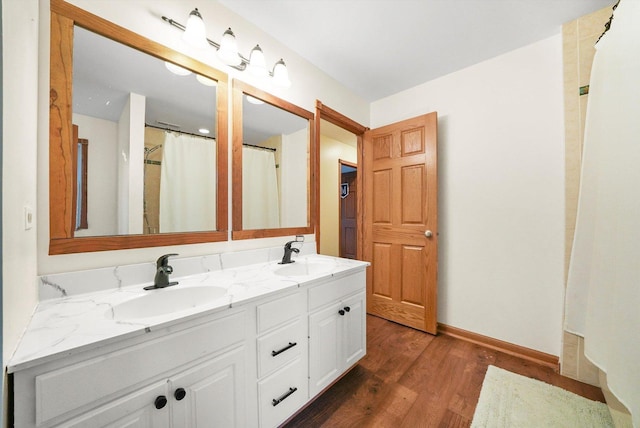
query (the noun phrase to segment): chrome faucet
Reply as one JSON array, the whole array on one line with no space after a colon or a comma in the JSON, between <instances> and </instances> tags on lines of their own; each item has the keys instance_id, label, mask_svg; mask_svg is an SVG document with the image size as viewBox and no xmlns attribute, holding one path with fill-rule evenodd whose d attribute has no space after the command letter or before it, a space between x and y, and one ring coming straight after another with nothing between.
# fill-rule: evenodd
<instances>
[{"instance_id":1,"label":"chrome faucet","mask_svg":"<svg viewBox=\"0 0 640 428\"><path fill-rule=\"evenodd\" d=\"M297 235L295 240L287 242L284 247L284 254L282 260L279 264L288 264L296 262L291 259L291 254L295 252L296 254L300 252L300 249L293 247L292 248L292 244L299 242L304 242L304 236L300 235Z\"/></svg>"},{"instance_id":2,"label":"chrome faucet","mask_svg":"<svg viewBox=\"0 0 640 428\"><path fill-rule=\"evenodd\" d=\"M173 256L177 256L178 254L172 253L163 255L157 259L156 264L156 272L154 282L154 284L150 286L144 287L145 290L157 289L175 285L179 283L177 281L169 282L169 275L173 272L173 268L168 263L168 259Z\"/></svg>"}]
</instances>

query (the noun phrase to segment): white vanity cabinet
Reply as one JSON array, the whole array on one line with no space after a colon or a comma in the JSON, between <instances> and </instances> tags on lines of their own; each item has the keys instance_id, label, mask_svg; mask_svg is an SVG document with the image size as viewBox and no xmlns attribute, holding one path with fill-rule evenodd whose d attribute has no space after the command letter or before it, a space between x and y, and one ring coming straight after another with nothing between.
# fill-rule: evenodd
<instances>
[{"instance_id":1,"label":"white vanity cabinet","mask_svg":"<svg viewBox=\"0 0 640 428\"><path fill-rule=\"evenodd\" d=\"M256 319L257 337L257 371L258 375L257 386L259 419L261 427L274 427L283 422L308 401L308 381L307 377L308 367L307 308L306 289L299 289L292 293L278 297L257 305Z\"/></svg>"},{"instance_id":2,"label":"white vanity cabinet","mask_svg":"<svg viewBox=\"0 0 640 428\"><path fill-rule=\"evenodd\" d=\"M112 303L98 295L62 300L59 306L53 305L51 311L61 313L35 325L40 329L59 328L55 322L65 327L51 341L63 345L39 356L25 352L38 340L29 339L17 364L9 366L13 395L13 426L20 428L83 427L135 427L154 428L225 427L271 428L281 425L360 360L366 353L365 295L366 283L365 262L334 260L317 256L319 266L331 266L325 273L274 275L271 271L254 273L259 280L254 285L247 281L237 285L230 299L204 313L191 312L182 319L167 317L120 321L105 320L104 312ZM65 309L75 304L94 306L99 313L66 314Z\"/></svg>"},{"instance_id":3,"label":"white vanity cabinet","mask_svg":"<svg viewBox=\"0 0 640 428\"><path fill-rule=\"evenodd\" d=\"M365 282L365 272L359 272L337 279L330 283L320 285L309 289L309 304L310 308L309 323L309 389L310 397L314 397L329 385L366 354L366 310L364 286Z\"/></svg>"},{"instance_id":4,"label":"white vanity cabinet","mask_svg":"<svg viewBox=\"0 0 640 428\"><path fill-rule=\"evenodd\" d=\"M246 426L243 413L237 414L244 399L242 394L244 357L246 350L241 346L170 378L164 379L115 401L107 404L62 424L65 427L164 427L195 427L206 426L239 427Z\"/></svg>"},{"instance_id":5,"label":"white vanity cabinet","mask_svg":"<svg viewBox=\"0 0 640 428\"><path fill-rule=\"evenodd\" d=\"M247 335L246 310L230 310L201 321L190 321L187 326L176 326L146 334L154 338L143 337L135 338L15 372L14 377L15 427L103 427L174 427L209 426L242 427L247 425L245 418L247 356L246 343Z\"/></svg>"}]
</instances>

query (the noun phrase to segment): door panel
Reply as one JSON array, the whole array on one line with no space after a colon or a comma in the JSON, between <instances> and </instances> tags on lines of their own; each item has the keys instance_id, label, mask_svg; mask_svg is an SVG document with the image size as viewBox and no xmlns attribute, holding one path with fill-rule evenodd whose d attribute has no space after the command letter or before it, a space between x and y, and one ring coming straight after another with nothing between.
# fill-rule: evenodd
<instances>
[{"instance_id":1,"label":"door panel","mask_svg":"<svg viewBox=\"0 0 640 428\"><path fill-rule=\"evenodd\" d=\"M436 307L437 285L437 115L436 112L368 131L364 134L364 150L363 159L365 206L364 215L364 258L372 263L368 278L367 311L372 314L434 334L437 329ZM431 231L431 236L427 236L426 231Z\"/></svg>"},{"instance_id":2,"label":"door panel","mask_svg":"<svg viewBox=\"0 0 640 428\"><path fill-rule=\"evenodd\" d=\"M213 359L196 366L172 378L170 382L173 426L185 428L207 426L218 427L241 427L246 426L245 413L244 364L245 347L241 346L225 353ZM183 398L175 397L175 393L179 388L183 389L185 394Z\"/></svg>"},{"instance_id":3,"label":"door panel","mask_svg":"<svg viewBox=\"0 0 640 428\"><path fill-rule=\"evenodd\" d=\"M391 224L391 210L393 181L392 180L392 171L390 170L382 170L374 171L373 176L373 186L375 193L373 200L373 220L375 224Z\"/></svg>"},{"instance_id":4,"label":"door panel","mask_svg":"<svg viewBox=\"0 0 640 428\"><path fill-rule=\"evenodd\" d=\"M357 258L357 223L358 219L357 206L357 196L358 192L357 185L357 173L354 171L352 172L341 173L341 183L347 183L349 191L347 197L341 197L340 204L340 229L339 233L340 247L340 257L355 259ZM343 164L341 160L340 168Z\"/></svg>"}]
</instances>

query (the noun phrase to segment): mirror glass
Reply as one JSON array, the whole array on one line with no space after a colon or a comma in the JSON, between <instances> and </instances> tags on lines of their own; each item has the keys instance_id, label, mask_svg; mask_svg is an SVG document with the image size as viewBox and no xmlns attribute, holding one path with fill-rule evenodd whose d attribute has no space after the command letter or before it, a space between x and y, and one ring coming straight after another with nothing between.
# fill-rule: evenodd
<instances>
[{"instance_id":1,"label":"mirror glass","mask_svg":"<svg viewBox=\"0 0 640 428\"><path fill-rule=\"evenodd\" d=\"M60 0L51 0L50 199L50 254L220 241L227 239L227 76L206 65Z\"/></svg>"},{"instance_id":2,"label":"mirror glass","mask_svg":"<svg viewBox=\"0 0 640 428\"><path fill-rule=\"evenodd\" d=\"M177 73L170 70L165 61L76 26L73 41L73 124L78 127L78 138L89 141L89 164L87 170L87 227L76 231L75 237L216 230L216 82L173 65ZM189 210L180 208L189 205Z\"/></svg>"},{"instance_id":3,"label":"mirror glass","mask_svg":"<svg viewBox=\"0 0 640 428\"><path fill-rule=\"evenodd\" d=\"M314 114L241 82L234 81L234 117L241 117L241 127L234 123L234 179L234 183L241 182L241 186L234 186L234 239L285 235L295 233L312 233L311 211L312 143L311 133Z\"/></svg>"}]
</instances>

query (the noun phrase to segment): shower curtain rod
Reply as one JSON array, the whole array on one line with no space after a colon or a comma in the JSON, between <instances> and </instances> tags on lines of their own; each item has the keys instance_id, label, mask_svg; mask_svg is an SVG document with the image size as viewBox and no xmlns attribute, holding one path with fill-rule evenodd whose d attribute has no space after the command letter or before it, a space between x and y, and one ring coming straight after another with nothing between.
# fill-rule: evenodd
<instances>
[{"instance_id":1,"label":"shower curtain rod","mask_svg":"<svg viewBox=\"0 0 640 428\"><path fill-rule=\"evenodd\" d=\"M216 138L193 133L190 133L178 130L167 128L163 128L163 127L146 124L145 123L145 127L149 127L161 130L168 132L174 132L182 134L194 136L207 139L211 139L215 141L216 141Z\"/></svg>"},{"instance_id":2,"label":"shower curtain rod","mask_svg":"<svg viewBox=\"0 0 640 428\"><path fill-rule=\"evenodd\" d=\"M274 148L272 148L255 145L250 144L246 143L243 143L243 146L250 147L258 149L270 151L275 152L278 150Z\"/></svg>"}]
</instances>

